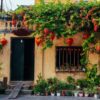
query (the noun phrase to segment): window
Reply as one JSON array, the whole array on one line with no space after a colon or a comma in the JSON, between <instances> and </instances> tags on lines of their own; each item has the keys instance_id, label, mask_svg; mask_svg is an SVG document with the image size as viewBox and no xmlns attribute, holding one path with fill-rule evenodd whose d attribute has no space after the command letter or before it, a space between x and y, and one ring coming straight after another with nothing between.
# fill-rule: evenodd
<instances>
[{"instance_id":1,"label":"window","mask_svg":"<svg viewBox=\"0 0 100 100\"><path fill-rule=\"evenodd\" d=\"M56 71L82 71L81 65L80 62L82 50L82 47L72 47L58 46L60 47L56 47Z\"/></svg>"}]
</instances>

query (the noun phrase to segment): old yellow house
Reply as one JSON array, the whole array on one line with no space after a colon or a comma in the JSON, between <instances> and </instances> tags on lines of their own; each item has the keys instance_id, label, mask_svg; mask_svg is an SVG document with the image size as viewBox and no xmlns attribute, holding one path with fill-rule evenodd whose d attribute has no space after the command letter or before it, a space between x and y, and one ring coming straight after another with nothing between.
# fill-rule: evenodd
<instances>
[{"instance_id":1,"label":"old yellow house","mask_svg":"<svg viewBox=\"0 0 100 100\"><path fill-rule=\"evenodd\" d=\"M1 81L3 77L7 77L8 78L8 82L15 81L31 81L36 82L38 74L41 73L43 77L47 79L47 78L52 77L56 77L62 80L65 80L67 76L71 75L72 76L77 79L79 78L83 78L84 76L84 72L82 71L80 71L80 64L79 59L80 61L80 56L82 49L81 47L83 42L82 35L81 33L78 33L72 37L76 40L72 45L72 47L67 47L64 43L64 38L55 39L54 41L54 45L52 47L45 50L44 50L40 47L37 46L35 42L35 39L30 36L17 36L11 33L7 33L5 36L3 32L0 36L2 38L6 38L8 42L7 45L4 46L3 51L0 52L0 62L2 62L1 69L2 67L2 74ZM100 56L96 53L88 53L88 55L89 59L92 64L98 64L98 67L100 67L99 62ZM35 3L38 3L39 1L40 0L36 0ZM68 70L70 65L71 68L72 66L71 70ZM73 69L73 66L75 66L75 69ZM61 0L64 1L66 0ZM67 54L66 52L67 50ZM76 59L78 60L75 60ZM78 70L75 70L76 69Z\"/></svg>"}]
</instances>

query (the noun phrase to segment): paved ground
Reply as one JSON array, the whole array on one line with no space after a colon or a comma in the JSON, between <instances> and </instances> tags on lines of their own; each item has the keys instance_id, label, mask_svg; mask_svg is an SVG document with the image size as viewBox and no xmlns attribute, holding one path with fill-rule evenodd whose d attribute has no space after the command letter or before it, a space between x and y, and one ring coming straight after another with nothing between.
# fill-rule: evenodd
<instances>
[{"instance_id":1,"label":"paved ground","mask_svg":"<svg viewBox=\"0 0 100 100\"><path fill-rule=\"evenodd\" d=\"M39 96L34 96L28 95L20 96L16 99L7 99L8 96L6 95L7 96L1 95L0 96L0 100L97 100L93 98L88 98L82 97L84 98L77 97L79 98L73 97L57 97L55 96L56 97L46 96L47 97ZM100 100L100 99L96 99L99 100Z\"/></svg>"}]
</instances>

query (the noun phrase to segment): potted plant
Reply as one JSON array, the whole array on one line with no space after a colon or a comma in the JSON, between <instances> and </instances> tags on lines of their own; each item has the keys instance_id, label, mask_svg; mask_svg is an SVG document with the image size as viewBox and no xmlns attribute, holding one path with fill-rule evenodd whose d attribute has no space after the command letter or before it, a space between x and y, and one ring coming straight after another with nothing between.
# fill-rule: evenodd
<instances>
[{"instance_id":1,"label":"potted plant","mask_svg":"<svg viewBox=\"0 0 100 100\"><path fill-rule=\"evenodd\" d=\"M87 97L89 96L89 93L88 88L84 88L83 90L84 92L84 96Z\"/></svg>"},{"instance_id":2,"label":"potted plant","mask_svg":"<svg viewBox=\"0 0 100 100\"><path fill-rule=\"evenodd\" d=\"M56 93L57 96L61 96L61 91L59 89Z\"/></svg>"},{"instance_id":3,"label":"potted plant","mask_svg":"<svg viewBox=\"0 0 100 100\"><path fill-rule=\"evenodd\" d=\"M78 90L74 91L74 96L77 97L78 97L78 91L76 91Z\"/></svg>"},{"instance_id":4,"label":"potted plant","mask_svg":"<svg viewBox=\"0 0 100 100\"><path fill-rule=\"evenodd\" d=\"M40 75L42 74L39 74L38 77L37 83L33 89L32 93L37 94L35 95L40 95L44 96L45 95L45 91L48 86L48 84L46 80Z\"/></svg>"},{"instance_id":5,"label":"potted plant","mask_svg":"<svg viewBox=\"0 0 100 100\"><path fill-rule=\"evenodd\" d=\"M78 94L79 97L83 97L84 95L83 91L80 91Z\"/></svg>"},{"instance_id":6,"label":"potted plant","mask_svg":"<svg viewBox=\"0 0 100 100\"><path fill-rule=\"evenodd\" d=\"M97 87L93 87L94 97L96 100L98 98L97 89Z\"/></svg>"},{"instance_id":7,"label":"potted plant","mask_svg":"<svg viewBox=\"0 0 100 100\"><path fill-rule=\"evenodd\" d=\"M62 81L58 80L60 81L58 81L56 87L57 85L57 95L60 96L60 95L65 96L65 94L67 86L66 82Z\"/></svg>"},{"instance_id":8,"label":"potted plant","mask_svg":"<svg viewBox=\"0 0 100 100\"><path fill-rule=\"evenodd\" d=\"M66 92L66 96L73 96L73 92L69 90L67 91Z\"/></svg>"}]
</instances>

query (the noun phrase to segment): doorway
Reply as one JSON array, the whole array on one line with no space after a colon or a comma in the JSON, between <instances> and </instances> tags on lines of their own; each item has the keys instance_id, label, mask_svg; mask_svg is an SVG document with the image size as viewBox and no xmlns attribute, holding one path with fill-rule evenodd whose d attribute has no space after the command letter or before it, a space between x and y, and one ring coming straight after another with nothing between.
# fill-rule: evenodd
<instances>
[{"instance_id":1,"label":"doorway","mask_svg":"<svg viewBox=\"0 0 100 100\"><path fill-rule=\"evenodd\" d=\"M34 42L34 38L11 38L11 66L10 70L11 68L10 77L11 79L9 80L14 81L33 81L34 79L34 47L35 43Z\"/></svg>"}]
</instances>

